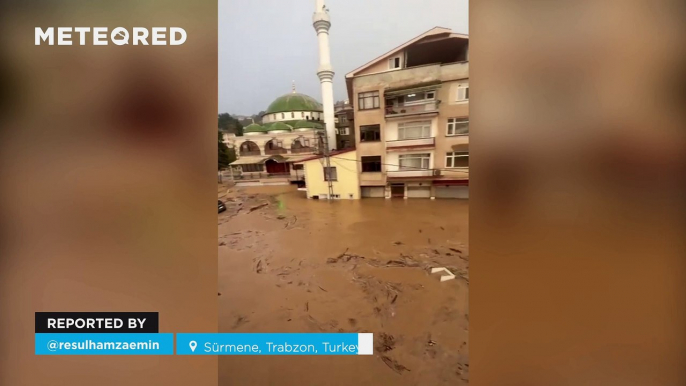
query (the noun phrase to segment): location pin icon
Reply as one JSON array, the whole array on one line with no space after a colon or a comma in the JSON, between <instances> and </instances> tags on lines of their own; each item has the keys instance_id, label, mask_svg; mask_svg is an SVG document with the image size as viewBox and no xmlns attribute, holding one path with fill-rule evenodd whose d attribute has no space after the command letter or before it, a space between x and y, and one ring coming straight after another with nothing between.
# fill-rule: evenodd
<instances>
[{"instance_id":1,"label":"location pin icon","mask_svg":"<svg viewBox=\"0 0 686 386\"><path fill-rule=\"evenodd\" d=\"M197 346L197 342L195 341L190 341L189 345L192 351L193 352L194 352Z\"/></svg>"}]
</instances>

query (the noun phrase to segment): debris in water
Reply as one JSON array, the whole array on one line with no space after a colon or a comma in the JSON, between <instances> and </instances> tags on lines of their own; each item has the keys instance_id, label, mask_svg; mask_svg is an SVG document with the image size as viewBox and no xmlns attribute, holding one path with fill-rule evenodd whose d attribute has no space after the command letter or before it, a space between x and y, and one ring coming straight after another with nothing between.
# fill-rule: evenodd
<instances>
[{"instance_id":1,"label":"debris in water","mask_svg":"<svg viewBox=\"0 0 686 386\"><path fill-rule=\"evenodd\" d=\"M381 356L381 358L386 365L394 371L399 374L401 374L403 370L404 371L411 371L411 370L400 364L397 361L385 356Z\"/></svg>"},{"instance_id":2,"label":"debris in water","mask_svg":"<svg viewBox=\"0 0 686 386\"><path fill-rule=\"evenodd\" d=\"M270 203L266 202L264 203L263 203L254 207L252 207L249 209L249 213L250 213L261 208L268 206L269 204Z\"/></svg>"},{"instance_id":3,"label":"debris in water","mask_svg":"<svg viewBox=\"0 0 686 386\"><path fill-rule=\"evenodd\" d=\"M432 268L431 271L432 274L444 271L448 275L442 275L440 281L442 282L450 280L455 279L456 276L446 268L444 267L439 267L435 268Z\"/></svg>"},{"instance_id":4,"label":"debris in water","mask_svg":"<svg viewBox=\"0 0 686 386\"><path fill-rule=\"evenodd\" d=\"M399 246L399 245L403 245L403 243L399 241L395 241L394 244L394 245Z\"/></svg>"},{"instance_id":5,"label":"debris in water","mask_svg":"<svg viewBox=\"0 0 686 386\"><path fill-rule=\"evenodd\" d=\"M454 248L448 248L452 251L457 253L461 253L463 252L459 250Z\"/></svg>"},{"instance_id":6,"label":"debris in water","mask_svg":"<svg viewBox=\"0 0 686 386\"><path fill-rule=\"evenodd\" d=\"M256 266L256 273L258 273L258 274L263 272L262 261L263 260L259 260Z\"/></svg>"},{"instance_id":7,"label":"debris in water","mask_svg":"<svg viewBox=\"0 0 686 386\"><path fill-rule=\"evenodd\" d=\"M239 315L236 319L236 320L232 328L235 329L244 324L248 322L248 319L245 317Z\"/></svg>"},{"instance_id":8,"label":"debris in water","mask_svg":"<svg viewBox=\"0 0 686 386\"><path fill-rule=\"evenodd\" d=\"M318 286L318 288L325 292L329 292L320 286Z\"/></svg>"},{"instance_id":9,"label":"debris in water","mask_svg":"<svg viewBox=\"0 0 686 386\"><path fill-rule=\"evenodd\" d=\"M379 340L376 349L379 352L387 352L393 350L395 347L396 341L395 343L395 338L393 335L387 334L383 332L379 334Z\"/></svg>"},{"instance_id":10,"label":"debris in water","mask_svg":"<svg viewBox=\"0 0 686 386\"><path fill-rule=\"evenodd\" d=\"M279 215L278 214L277 219L282 220L286 218L287 217L283 215Z\"/></svg>"}]
</instances>

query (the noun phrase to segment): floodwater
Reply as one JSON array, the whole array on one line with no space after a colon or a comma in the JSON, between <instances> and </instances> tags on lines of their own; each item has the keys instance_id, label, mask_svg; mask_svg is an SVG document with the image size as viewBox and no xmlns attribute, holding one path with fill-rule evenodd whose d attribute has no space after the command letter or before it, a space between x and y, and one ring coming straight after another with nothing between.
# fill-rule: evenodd
<instances>
[{"instance_id":1,"label":"floodwater","mask_svg":"<svg viewBox=\"0 0 686 386\"><path fill-rule=\"evenodd\" d=\"M227 203L228 210L219 215L219 332L374 332L374 356L219 356L219 385L467 385L469 370L468 343L468 205L466 200L392 200L378 199L327 201L308 200L292 187L220 188L219 197ZM439 274L429 274L431 267L447 267L457 276L455 280L440 282Z\"/></svg>"}]
</instances>

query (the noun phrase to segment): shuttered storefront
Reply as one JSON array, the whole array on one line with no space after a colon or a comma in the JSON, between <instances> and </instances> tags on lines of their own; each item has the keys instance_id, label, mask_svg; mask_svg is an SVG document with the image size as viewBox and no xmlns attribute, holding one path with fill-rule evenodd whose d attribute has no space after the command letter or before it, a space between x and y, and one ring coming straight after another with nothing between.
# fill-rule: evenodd
<instances>
[{"instance_id":1,"label":"shuttered storefront","mask_svg":"<svg viewBox=\"0 0 686 386\"><path fill-rule=\"evenodd\" d=\"M469 186L435 186L435 197L438 198L469 199Z\"/></svg>"},{"instance_id":2,"label":"shuttered storefront","mask_svg":"<svg viewBox=\"0 0 686 386\"><path fill-rule=\"evenodd\" d=\"M431 196L431 187L429 186L408 186L407 189L407 197L410 198L430 198Z\"/></svg>"},{"instance_id":3,"label":"shuttered storefront","mask_svg":"<svg viewBox=\"0 0 686 386\"><path fill-rule=\"evenodd\" d=\"M385 187L381 186L362 186L361 189L361 196L364 198L384 198L385 196Z\"/></svg>"}]
</instances>

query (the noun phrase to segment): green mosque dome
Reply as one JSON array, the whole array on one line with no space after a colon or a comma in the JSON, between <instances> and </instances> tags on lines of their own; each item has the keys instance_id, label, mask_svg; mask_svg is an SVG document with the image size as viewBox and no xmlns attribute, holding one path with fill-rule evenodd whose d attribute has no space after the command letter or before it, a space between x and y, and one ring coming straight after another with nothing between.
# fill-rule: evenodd
<instances>
[{"instance_id":1,"label":"green mosque dome","mask_svg":"<svg viewBox=\"0 0 686 386\"><path fill-rule=\"evenodd\" d=\"M323 106L313 98L307 95L298 93L290 93L279 97L270 104L265 113L266 114L297 111L308 111L323 112Z\"/></svg>"}]
</instances>

